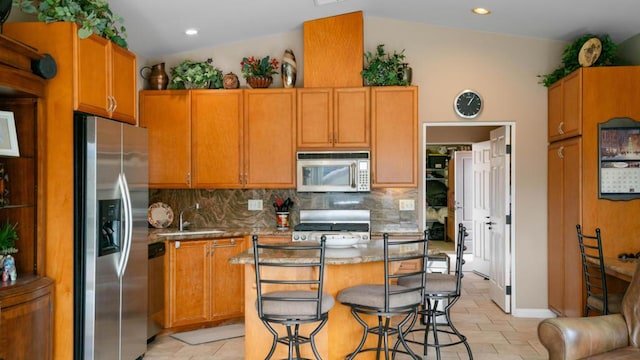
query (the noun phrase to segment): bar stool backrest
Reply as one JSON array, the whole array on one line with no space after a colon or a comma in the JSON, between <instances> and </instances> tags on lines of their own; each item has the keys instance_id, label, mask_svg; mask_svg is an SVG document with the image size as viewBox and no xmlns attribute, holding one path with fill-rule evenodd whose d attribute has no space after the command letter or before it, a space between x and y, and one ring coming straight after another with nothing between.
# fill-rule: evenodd
<instances>
[{"instance_id":1,"label":"bar stool backrest","mask_svg":"<svg viewBox=\"0 0 640 360\"><path fill-rule=\"evenodd\" d=\"M257 309L260 319L272 321L284 321L294 319L311 321L320 319L323 314L322 304L325 257L325 239L323 238L320 243L310 242L305 242L278 244L267 244L258 242L258 237L254 235L253 240L254 259L256 268ZM277 313L266 313L264 304L269 301L282 303L279 308L291 308L291 313L285 313L281 311ZM276 253L281 252L287 256L276 256L278 260L271 260L263 259L261 255L267 252ZM268 268L283 270L287 268L291 270L286 276L278 277L284 272L280 271L264 271ZM295 309L307 309L300 313L296 313ZM312 303L315 311L308 311ZM274 255L266 258L274 259Z\"/></svg>"}]
</instances>

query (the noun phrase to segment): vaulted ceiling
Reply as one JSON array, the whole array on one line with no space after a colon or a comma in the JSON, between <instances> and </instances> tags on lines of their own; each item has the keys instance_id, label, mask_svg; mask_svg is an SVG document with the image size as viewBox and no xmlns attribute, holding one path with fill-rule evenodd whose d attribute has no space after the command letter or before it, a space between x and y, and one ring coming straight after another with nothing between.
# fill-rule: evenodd
<instances>
[{"instance_id":1,"label":"vaulted ceiling","mask_svg":"<svg viewBox=\"0 0 640 360\"><path fill-rule=\"evenodd\" d=\"M609 34L617 44L640 32L640 1L636 0L403 0L315 0L191 0L169 1L147 0L109 0L111 9L124 18L128 34L129 47L140 56L150 57L215 46L273 34L301 29L304 21L362 10L365 17L378 17L450 27L538 38L568 41L586 33ZM471 13L471 7L485 7L492 11L490 15L480 16ZM200 34L189 38L185 33L186 28L197 28ZM329 2L324 5L316 5L316 2Z\"/></svg>"}]
</instances>

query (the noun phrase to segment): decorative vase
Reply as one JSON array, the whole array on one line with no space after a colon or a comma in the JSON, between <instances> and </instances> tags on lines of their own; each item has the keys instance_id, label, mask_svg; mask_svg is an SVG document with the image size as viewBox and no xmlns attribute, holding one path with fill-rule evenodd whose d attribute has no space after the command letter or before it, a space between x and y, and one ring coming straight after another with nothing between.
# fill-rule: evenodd
<instances>
[{"instance_id":1,"label":"decorative vase","mask_svg":"<svg viewBox=\"0 0 640 360\"><path fill-rule=\"evenodd\" d=\"M223 87L226 89L234 89L239 88L239 81L237 75L232 72L225 74L223 78Z\"/></svg>"},{"instance_id":2,"label":"decorative vase","mask_svg":"<svg viewBox=\"0 0 640 360\"><path fill-rule=\"evenodd\" d=\"M286 49L283 55L281 69L281 73L282 83L284 88L291 88L295 87L296 80L297 74L297 66L295 56L292 49Z\"/></svg>"},{"instance_id":3,"label":"decorative vase","mask_svg":"<svg viewBox=\"0 0 640 360\"><path fill-rule=\"evenodd\" d=\"M166 89L169 81L169 79L164 67L165 63L160 63L150 67L148 66L143 67L140 71L141 76L148 81L150 85L150 89L155 90L162 90Z\"/></svg>"},{"instance_id":4,"label":"decorative vase","mask_svg":"<svg viewBox=\"0 0 640 360\"><path fill-rule=\"evenodd\" d=\"M273 80L274 79L270 76L251 76L246 78L247 84L252 88L268 88L271 84Z\"/></svg>"},{"instance_id":5,"label":"decorative vase","mask_svg":"<svg viewBox=\"0 0 640 360\"><path fill-rule=\"evenodd\" d=\"M403 63L402 66L403 66L401 71L399 75L400 75L400 80L404 82L405 82L406 86L411 85L412 79L412 68L407 64L409 63Z\"/></svg>"}]
</instances>

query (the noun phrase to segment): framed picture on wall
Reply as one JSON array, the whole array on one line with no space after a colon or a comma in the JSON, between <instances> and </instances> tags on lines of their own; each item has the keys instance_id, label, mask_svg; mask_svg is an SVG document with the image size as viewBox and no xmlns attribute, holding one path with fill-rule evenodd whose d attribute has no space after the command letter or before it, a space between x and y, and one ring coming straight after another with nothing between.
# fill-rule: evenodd
<instances>
[{"instance_id":1,"label":"framed picture on wall","mask_svg":"<svg viewBox=\"0 0 640 360\"><path fill-rule=\"evenodd\" d=\"M5 111L0 111L0 156L20 157L16 129L13 112Z\"/></svg>"},{"instance_id":2,"label":"framed picture on wall","mask_svg":"<svg viewBox=\"0 0 640 360\"><path fill-rule=\"evenodd\" d=\"M627 200L640 198L640 122L627 118L614 118L599 124L598 132L599 150L599 198L614 200Z\"/></svg>"}]
</instances>

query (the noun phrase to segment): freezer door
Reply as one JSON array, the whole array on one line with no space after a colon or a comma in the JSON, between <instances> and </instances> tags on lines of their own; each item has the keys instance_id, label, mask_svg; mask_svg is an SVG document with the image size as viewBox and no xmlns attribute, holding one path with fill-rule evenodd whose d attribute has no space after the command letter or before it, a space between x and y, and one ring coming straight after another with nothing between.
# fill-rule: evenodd
<instances>
[{"instance_id":1,"label":"freezer door","mask_svg":"<svg viewBox=\"0 0 640 360\"><path fill-rule=\"evenodd\" d=\"M126 225L122 222L121 211L123 205L118 181L121 169L121 125L116 122L89 116L87 120L87 141L89 147L95 147L95 158L87 157L87 170L95 173L95 184L87 183L87 199L94 198L97 206L87 207L87 211L98 211L97 226L89 220L86 225L93 230L87 230L87 272L93 274L94 284L91 284L92 278L87 276L86 292L85 347L85 359L120 359L119 354L120 342L119 338L120 328L120 281L117 271L123 252L124 240L122 229ZM104 238L108 227L112 227L110 236L115 239L110 251L101 251L98 244L109 243L100 239ZM110 205L117 208L112 209L120 219L112 220L106 212ZM119 223L116 227L106 223ZM93 334L89 333L89 329L93 329Z\"/></svg>"},{"instance_id":2,"label":"freezer door","mask_svg":"<svg viewBox=\"0 0 640 360\"><path fill-rule=\"evenodd\" d=\"M132 238L128 261L122 279L122 315L121 359L125 360L138 358L146 352L147 317L147 294L148 248L147 235L148 225L147 218L148 198L147 133L146 129L124 124L123 129L123 172L127 180L130 195L133 224Z\"/></svg>"}]
</instances>

